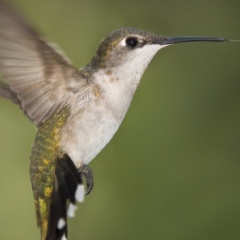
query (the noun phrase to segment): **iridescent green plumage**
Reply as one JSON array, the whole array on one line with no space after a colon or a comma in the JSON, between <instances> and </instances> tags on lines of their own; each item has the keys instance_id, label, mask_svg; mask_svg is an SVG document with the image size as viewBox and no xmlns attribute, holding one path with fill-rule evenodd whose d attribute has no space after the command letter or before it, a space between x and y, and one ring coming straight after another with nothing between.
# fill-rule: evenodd
<instances>
[{"instance_id":1,"label":"iridescent green plumage","mask_svg":"<svg viewBox=\"0 0 240 240\"><path fill-rule=\"evenodd\" d=\"M55 114L46 122L40 126L37 132L36 137L34 142L30 159L30 173L35 202L37 217L38 226L41 228L41 233L42 239L45 239L47 234L49 213L50 203L55 183L55 176L56 162L57 158L62 156L61 150L59 147L59 143L60 139L59 135L70 113L69 109L65 108L60 111L61 112Z\"/></svg>"}]
</instances>

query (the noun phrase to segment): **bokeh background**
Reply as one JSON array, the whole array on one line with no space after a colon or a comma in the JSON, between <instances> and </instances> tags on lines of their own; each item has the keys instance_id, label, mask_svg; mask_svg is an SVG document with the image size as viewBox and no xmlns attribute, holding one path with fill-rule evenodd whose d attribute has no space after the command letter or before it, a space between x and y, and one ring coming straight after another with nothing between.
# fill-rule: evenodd
<instances>
[{"instance_id":1,"label":"bokeh background","mask_svg":"<svg viewBox=\"0 0 240 240\"><path fill-rule=\"evenodd\" d=\"M234 42L221 43L185 43L163 49L154 59L144 75L126 118L114 138L90 165L93 169L95 180L94 190L79 207L76 218L69 220L69 239L100 240L112 239L117 240L156 240L203 240L235 240L240 239L240 96L240 43ZM204 0L200 1L154 0L143 1L139 0L126 1L106 0L12 0L11 2L46 36L60 46L79 68L88 63L94 53L99 42L108 32L121 27L130 26L141 28L163 35L178 35L213 36L240 39L240 0ZM5 240L22 239L27 240L40 239L36 223L33 200L28 170L29 156L36 129L33 125L14 104L0 98L0 238Z\"/></svg>"}]
</instances>

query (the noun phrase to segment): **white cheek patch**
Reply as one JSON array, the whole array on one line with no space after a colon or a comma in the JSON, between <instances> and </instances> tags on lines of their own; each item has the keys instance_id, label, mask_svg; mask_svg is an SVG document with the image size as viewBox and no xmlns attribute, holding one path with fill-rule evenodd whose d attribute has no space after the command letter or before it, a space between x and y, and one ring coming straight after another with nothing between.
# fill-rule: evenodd
<instances>
[{"instance_id":1,"label":"white cheek patch","mask_svg":"<svg viewBox=\"0 0 240 240\"><path fill-rule=\"evenodd\" d=\"M132 80L134 86L137 86L146 68L154 56L159 50L165 47L170 46L168 45L150 44L145 44L143 47L131 49L126 55L124 58L124 62L115 69L115 75L122 79L128 79L129 84ZM124 38L119 44L126 46L126 43Z\"/></svg>"},{"instance_id":2,"label":"white cheek patch","mask_svg":"<svg viewBox=\"0 0 240 240\"><path fill-rule=\"evenodd\" d=\"M135 91L144 72L150 62L154 56L160 49L165 47L169 45L163 45L153 44L149 45L147 44L140 48L134 48L127 52L123 59L121 63L118 67L114 69L114 75L123 81L118 81L119 83L124 84L126 79L128 82L128 87L132 86L134 90ZM123 40L119 43L124 44L125 44L125 40Z\"/></svg>"},{"instance_id":3,"label":"white cheek patch","mask_svg":"<svg viewBox=\"0 0 240 240\"><path fill-rule=\"evenodd\" d=\"M124 38L124 39L120 41L119 45L124 47L125 45L126 47L126 38Z\"/></svg>"},{"instance_id":4,"label":"white cheek patch","mask_svg":"<svg viewBox=\"0 0 240 240\"><path fill-rule=\"evenodd\" d=\"M147 44L143 46L142 51L140 47L139 50L139 51L146 54L146 55L151 56L153 57L157 52L158 51L163 48L169 46L169 45L152 44L151 44Z\"/></svg>"},{"instance_id":5,"label":"white cheek patch","mask_svg":"<svg viewBox=\"0 0 240 240\"><path fill-rule=\"evenodd\" d=\"M129 56L133 57L132 58L132 60L127 64L132 65L131 68L133 69L137 68L140 72L144 71L149 63L157 52L162 48L166 47L168 45L161 45L153 44L149 45L145 44L142 48L137 48L132 51Z\"/></svg>"}]
</instances>

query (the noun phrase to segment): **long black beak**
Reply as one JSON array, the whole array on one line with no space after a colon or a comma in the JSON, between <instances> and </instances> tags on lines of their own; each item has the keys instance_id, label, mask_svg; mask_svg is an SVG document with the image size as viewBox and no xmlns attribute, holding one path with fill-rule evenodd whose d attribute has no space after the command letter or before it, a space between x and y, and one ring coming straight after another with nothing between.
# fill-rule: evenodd
<instances>
[{"instance_id":1,"label":"long black beak","mask_svg":"<svg viewBox=\"0 0 240 240\"><path fill-rule=\"evenodd\" d=\"M155 44L166 45L175 44L175 43L192 42L203 42L201 41L208 42L219 42L230 41L234 41L229 39L224 38L206 37L190 37L186 36L182 37L174 36L172 37L162 37L156 40Z\"/></svg>"}]
</instances>

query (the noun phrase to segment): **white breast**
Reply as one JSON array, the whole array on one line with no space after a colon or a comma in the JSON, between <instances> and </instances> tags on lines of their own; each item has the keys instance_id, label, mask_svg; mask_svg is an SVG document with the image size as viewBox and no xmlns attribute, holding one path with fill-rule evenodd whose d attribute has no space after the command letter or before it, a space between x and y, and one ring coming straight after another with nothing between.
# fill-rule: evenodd
<instances>
[{"instance_id":1,"label":"white breast","mask_svg":"<svg viewBox=\"0 0 240 240\"><path fill-rule=\"evenodd\" d=\"M94 94L90 93L90 99L83 104L79 104L79 106L73 108L78 108L77 110L73 109L73 114L68 119L66 124L63 129L61 133L61 148L63 152L68 154L78 168L83 164L88 164L105 146L111 139L117 130L122 120L123 119L115 118L112 112L105 103L105 100L98 96L97 98Z\"/></svg>"},{"instance_id":2,"label":"white breast","mask_svg":"<svg viewBox=\"0 0 240 240\"><path fill-rule=\"evenodd\" d=\"M83 93L77 93L70 101L71 107L71 115L68 120L61 133L61 147L64 153L68 154L78 168L83 164L88 164L105 146L111 139L120 125L129 107L133 96L142 76L142 75L148 64L159 49L163 47L159 45L149 45L130 53L130 57L118 67L113 69L101 69L92 76L93 80L87 90Z\"/></svg>"}]
</instances>

